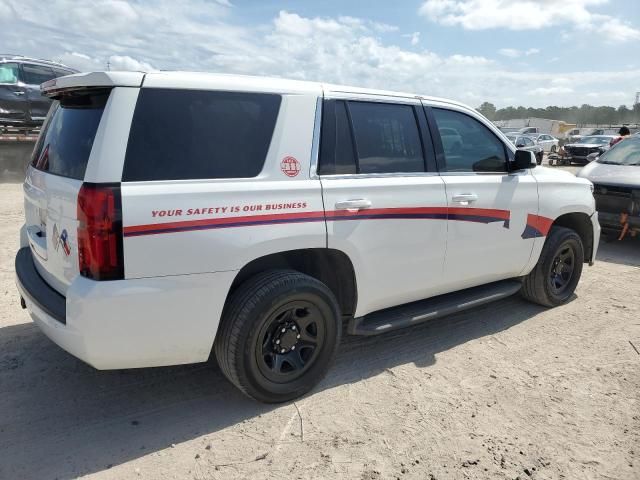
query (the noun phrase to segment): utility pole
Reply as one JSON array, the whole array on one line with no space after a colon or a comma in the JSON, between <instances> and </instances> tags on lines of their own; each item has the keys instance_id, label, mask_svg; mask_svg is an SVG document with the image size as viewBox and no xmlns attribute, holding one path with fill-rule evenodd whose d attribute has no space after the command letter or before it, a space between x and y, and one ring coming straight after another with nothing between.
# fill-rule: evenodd
<instances>
[{"instance_id":1,"label":"utility pole","mask_svg":"<svg viewBox=\"0 0 640 480\"><path fill-rule=\"evenodd\" d=\"M634 106L640 104L640 91L638 91L637 93L636 91Z\"/></svg>"},{"instance_id":2,"label":"utility pole","mask_svg":"<svg viewBox=\"0 0 640 480\"><path fill-rule=\"evenodd\" d=\"M108 59L107 64L107 70L110 71L110 62ZM639 93L640 95L640 92ZM637 99L636 100L637 102Z\"/></svg>"}]
</instances>

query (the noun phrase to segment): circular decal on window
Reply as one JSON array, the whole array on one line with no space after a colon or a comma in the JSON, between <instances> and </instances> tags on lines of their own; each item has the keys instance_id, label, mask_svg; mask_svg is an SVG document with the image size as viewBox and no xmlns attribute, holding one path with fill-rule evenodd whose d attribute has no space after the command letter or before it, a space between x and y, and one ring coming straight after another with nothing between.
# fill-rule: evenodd
<instances>
[{"instance_id":1,"label":"circular decal on window","mask_svg":"<svg viewBox=\"0 0 640 480\"><path fill-rule=\"evenodd\" d=\"M280 166L283 173L289 177L294 177L298 175L300 171L300 164L297 159L291 156L287 156L283 158Z\"/></svg>"}]
</instances>

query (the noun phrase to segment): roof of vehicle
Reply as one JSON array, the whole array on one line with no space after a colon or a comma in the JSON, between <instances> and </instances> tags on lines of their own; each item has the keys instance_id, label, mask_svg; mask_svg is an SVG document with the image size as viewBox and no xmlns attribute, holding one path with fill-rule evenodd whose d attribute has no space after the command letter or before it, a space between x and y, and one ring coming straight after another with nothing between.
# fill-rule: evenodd
<instances>
[{"instance_id":1,"label":"roof of vehicle","mask_svg":"<svg viewBox=\"0 0 640 480\"><path fill-rule=\"evenodd\" d=\"M63 68L73 72L77 72L77 70L62 63L49 60L41 59L34 58L21 55L9 54L0 54L0 63L13 62L25 62L48 66Z\"/></svg>"},{"instance_id":2,"label":"roof of vehicle","mask_svg":"<svg viewBox=\"0 0 640 480\"><path fill-rule=\"evenodd\" d=\"M197 72L166 71L146 72L131 72L104 71L80 73L62 77L42 84L41 89L48 94L55 94L55 91L86 86L123 86L161 88L209 89L236 91L240 90L270 93L281 93L316 94L322 91L329 92L391 97L416 98L433 101L447 103L470 109L467 105L452 100L409 93L354 87L318 82L284 79L285 78Z\"/></svg>"}]
</instances>

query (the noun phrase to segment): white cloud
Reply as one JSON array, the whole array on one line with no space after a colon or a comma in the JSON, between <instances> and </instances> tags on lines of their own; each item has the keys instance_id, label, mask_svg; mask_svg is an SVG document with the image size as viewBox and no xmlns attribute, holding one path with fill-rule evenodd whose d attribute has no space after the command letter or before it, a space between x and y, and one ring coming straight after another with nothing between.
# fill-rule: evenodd
<instances>
[{"instance_id":1,"label":"white cloud","mask_svg":"<svg viewBox=\"0 0 640 480\"><path fill-rule=\"evenodd\" d=\"M460 26L469 30L482 30L500 28L515 30L535 30L567 24L576 30L589 32L601 36L607 41L613 43L629 42L640 39L640 30L629 23L611 16L592 12L590 8L606 5L610 0L522 0L518 1L508 0L425 0L419 9L419 13L433 21L449 26Z\"/></svg>"},{"instance_id":2,"label":"white cloud","mask_svg":"<svg viewBox=\"0 0 640 480\"><path fill-rule=\"evenodd\" d=\"M420 32L412 32L414 33L407 34L403 34L403 37L411 39L410 40L410 44L413 46L417 46L420 41Z\"/></svg>"},{"instance_id":3,"label":"white cloud","mask_svg":"<svg viewBox=\"0 0 640 480\"><path fill-rule=\"evenodd\" d=\"M486 99L501 107L511 103L543 107L550 103L564 105L585 103L586 93L601 91L602 95L589 101L603 104L620 102L620 98L612 93L637 91L640 69L611 72L580 71L556 73L517 70L518 66L508 62L502 63L462 51L451 55L441 55L420 46L423 42L411 46L398 34L402 46L386 39L384 31L389 29L369 20L351 17L308 17L283 10L265 24L250 27L234 16L242 14L237 4L232 8L207 0L190 0L188 8L171 0L148 0L145 8L138 2L128 4L131 10L116 1L100 2L100 15L121 11L123 16L82 22L68 22L76 2L69 0L50 0L46 5L37 0L0 0L0 12L9 11L11 29L0 29L0 44L3 50L58 60L82 70L105 70L108 62L113 69L153 70L192 70L277 76L411 92L457 99L476 106ZM113 25L95 29L94 24L99 21ZM535 49L523 49L523 55L535 55ZM90 12L83 10L72 15L88 16Z\"/></svg>"},{"instance_id":4,"label":"white cloud","mask_svg":"<svg viewBox=\"0 0 640 480\"><path fill-rule=\"evenodd\" d=\"M571 93L575 90L569 87L555 86L553 87L539 87L534 89L530 91L531 94L536 95L548 95L546 96Z\"/></svg>"},{"instance_id":5,"label":"white cloud","mask_svg":"<svg viewBox=\"0 0 640 480\"><path fill-rule=\"evenodd\" d=\"M525 56L529 56L537 54L541 51L536 48L532 48L525 50L521 50L510 48L503 48L497 51L499 54L510 58L515 58Z\"/></svg>"}]
</instances>

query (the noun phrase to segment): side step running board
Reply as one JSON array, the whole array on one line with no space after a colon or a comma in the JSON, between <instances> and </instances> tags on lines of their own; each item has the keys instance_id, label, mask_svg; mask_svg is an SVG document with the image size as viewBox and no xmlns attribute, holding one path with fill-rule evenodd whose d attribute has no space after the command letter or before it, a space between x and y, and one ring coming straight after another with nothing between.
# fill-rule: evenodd
<instances>
[{"instance_id":1,"label":"side step running board","mask_svg":"<svg viewBox=\"0 0 640 480\"><path fill-rule=\"evenodd\" d=\"M368 336L380 334L422 323L437 318L463 311L494 301L513 295L520 290L522 283L517 280L505 280L442 295L428 299L410 303L374 312L364 316L350 319L347 332L352 335L361 335Z\"/></svg>"}]
</instances>

